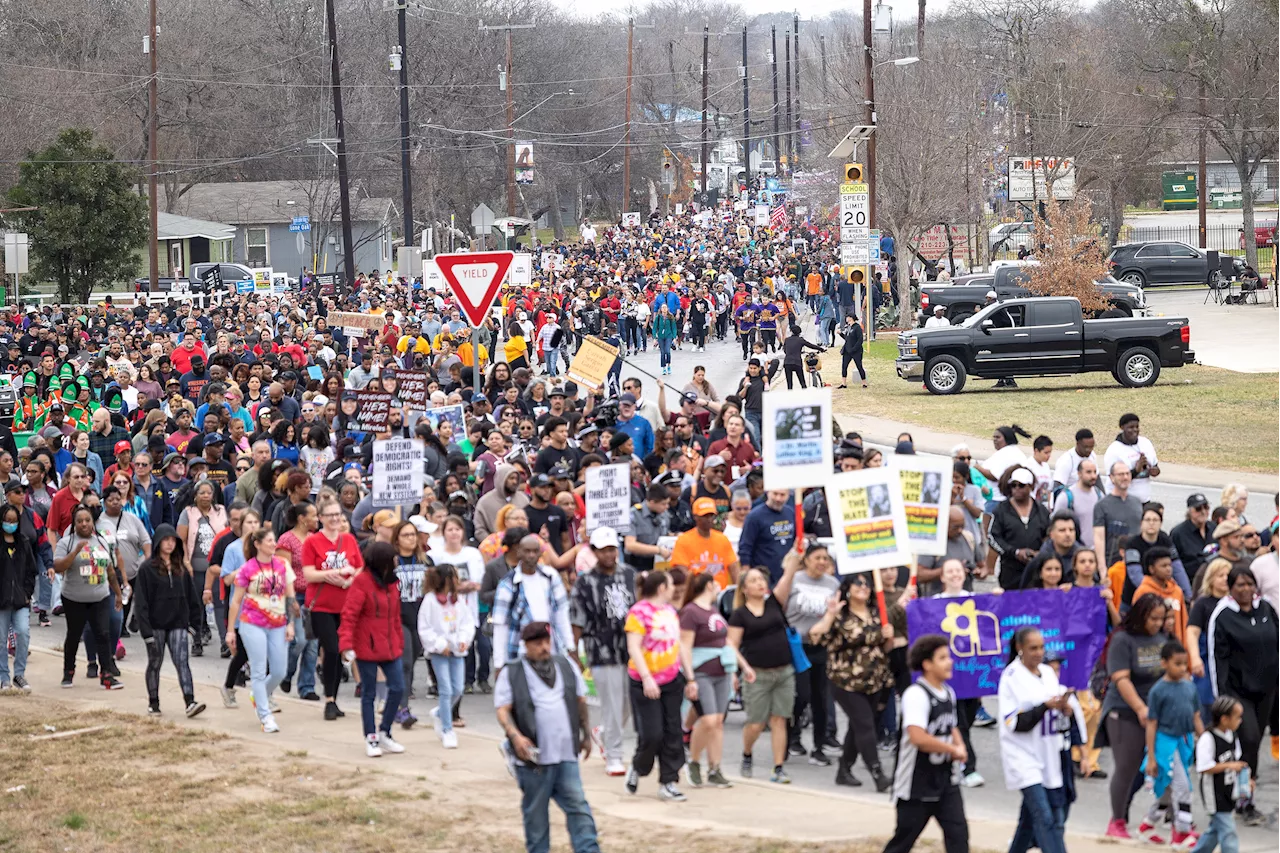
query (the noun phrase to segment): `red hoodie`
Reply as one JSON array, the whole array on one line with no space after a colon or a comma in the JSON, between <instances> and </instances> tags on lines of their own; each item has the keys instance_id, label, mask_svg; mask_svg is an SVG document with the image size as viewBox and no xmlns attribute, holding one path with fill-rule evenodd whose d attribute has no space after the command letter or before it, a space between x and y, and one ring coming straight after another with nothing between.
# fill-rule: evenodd
<instances>
[{"instance_id":1,"label":"red hoodie","mask_svg":"<svg viewBox=\"0 0 1280 853\"><path fill-rule=\"evenodd\" d=\"M404 648L404 630L401 623L399 582L395 581L384 586L375 579L370 571L366 569L355 576L351 586L346 593L339 630L339 650L354 649L357 659L368 661L388 661L400 659Z\"/></svg>"}]
</instances>

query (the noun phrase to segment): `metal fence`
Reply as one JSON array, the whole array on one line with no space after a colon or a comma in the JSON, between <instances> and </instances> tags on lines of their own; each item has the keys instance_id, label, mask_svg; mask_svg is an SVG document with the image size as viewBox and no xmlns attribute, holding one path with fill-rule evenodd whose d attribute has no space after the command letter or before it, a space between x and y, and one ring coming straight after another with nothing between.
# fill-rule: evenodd
<instances>
[{"instance_id":1,"label":"metal fence","mask_svg":"<svg viewBox=\"0 0 1280 853\"><path fill-rule=\"evenodd\" d=\"M1153 224L1126 224L1121 227L1117 243L1161 241L1178 241L1193 246L1199 246L1199 232L1197 224L1179 225ZM1244 232L1241 226L1217 223L1208 225L1206 231L1206 249L1222 251L1242 251L1244 247ZM1275 218L1267 219L1259 218L1254 222L1258 248L1274 246L1276 223Z\"/></svg>"}]
</instances>

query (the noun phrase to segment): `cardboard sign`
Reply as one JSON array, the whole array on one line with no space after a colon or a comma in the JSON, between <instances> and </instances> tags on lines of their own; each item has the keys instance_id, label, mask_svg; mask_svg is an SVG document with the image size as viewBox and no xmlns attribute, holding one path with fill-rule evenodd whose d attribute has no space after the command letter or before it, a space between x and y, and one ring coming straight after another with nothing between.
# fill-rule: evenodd
<instances>
[{"instance_id":1,"label":"cardboard sign","mask_svg":"<svg viewBox=\"0 0 1280 853\"><path fill-rule=\"evenodd\" d=\"M385 392L361 390L357 392L357 420L362 431L377 432L382 432L387 430L389 422L393 396Z\"/></svg>"},{"instance_id":2,"label":"cardboard sign","mask_svg":"<svg viewBox=\"0 0 1280 853\"><path fill-rule=\"evenodd\" d=\"M423 440L396 438L384 440L376 440L373 444L372 471L372 500L376 506L409 505L421 500L424 485Z\"/></svg>"},{"instance_id":3,"label":"cardboard sign","mask_svg":"<svg viewBox=\"0 0 1280 853\"><path fill-rule=\"evenodd\" d=\"M762 415L764 480L766 489L790 489L821 486L829 480L833 472L832 419L831 415L832 393L830 388L789 391L771 391L765 395Z\"/></svg>"},{"instance_id":4,"label":"cardboard sign","mask_svg":"<svg viewBox=\"0 0 1280 853\"><path fill-rule=\"evenodd\" d=\"M568 371L569 378L594 390L606 384L608 375L618 356L618 348L607 344L595 337L587 336L578 352L573 358Z\"/></svg>"},{"instance_id":5,"label":"cardboard sign","mask_svg":"<svg viewBox=\"0 0 1280 853\"><path fill-rule=\"evenodd\" d=\"M376 332L381 330L385 322L385 316L352 312L335 312L329 312L327 320L330 326L341 326L350 336L356 329L361 331L354 335L358 337L369 331Z\"/></svg>"},{"instance_id":6,"label":"cardboard sign","mask_svg":"<svg viewBox=\"0 0 1280 853\"><path fill-rule=\"evenodd\" d=\"M586 471L586 486L584 498L586 505L586 530L592 531L600 527L611 527L619 534L631 533L630 518L631 496L630 463L593 466Z\"/></svg>"},{"instance_id":7,"label":"cardboard sign","mask_svg":"<svg viewBox=\"0 0 1280 853\"><path fill-rule=\"evenodd\" d=\"M906 564L910 559L909 538L898 471L888 468L874 468L832 475L825 488L835 547L833 552L839 574L850 574Z\"/></svg>"},{"instance_id":8,"label":"cardboard sign","mask_svg":"<svg viewBox=\"0 0 1280 853\"><path fill-rule=\"evenodd\" d=\"M891 467L899 473L904 510L906 516L910 548L915 554L944 555L946 551L952 480L952 464L949 459L914 455L894 455Z\"/></svg>"},{"instance_id":9,"label":"cardboard sign","mask_svg":"<svg viewBox=\"0 0 1280 853\"><path fill-rule=\"evenodd\" d=\"M396 384L395 394L404 406L416 410L421 410L426 408L428 404L428 384L431 378L427 371L411 370L394 370L384 369L381 375L383 379L384 388L387 378L394 377Z\"/></svg>"}]
</instances>

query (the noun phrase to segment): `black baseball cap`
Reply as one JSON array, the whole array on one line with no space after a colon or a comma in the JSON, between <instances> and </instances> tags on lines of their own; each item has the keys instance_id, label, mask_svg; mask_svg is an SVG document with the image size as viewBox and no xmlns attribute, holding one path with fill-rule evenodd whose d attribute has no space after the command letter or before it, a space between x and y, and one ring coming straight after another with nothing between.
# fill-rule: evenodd
<instances>
[{"instance_id":1,"label":"black baseball cap","mask_svg":"<svg viewBox=\"0 0 1280 853\"><path fill-rule=\"evenodd\" d=\"M548 486L552 484L550 479L546 474L540 473L536 473L530 477L528 484L530 488L545 486Z\"/></svg>"},{"instance_id":2,"label":"black baseball cap","mask_svg":"<svg viewBox=\"0 0 1280 853\"><path fill-rule=\"evenodd\" d=\"M1204 494L1197 492L1188 496L1186 503L1187 508L1197 508L1210 505L1210 503Z\"/></svg>"}]
</instances>

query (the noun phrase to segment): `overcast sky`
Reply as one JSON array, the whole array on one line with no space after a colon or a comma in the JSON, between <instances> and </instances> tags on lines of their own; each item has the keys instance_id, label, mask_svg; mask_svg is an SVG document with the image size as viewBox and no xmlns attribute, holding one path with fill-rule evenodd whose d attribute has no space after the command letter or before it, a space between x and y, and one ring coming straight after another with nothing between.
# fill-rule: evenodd
<instances>
[{"instance_id":1,"label":"overcast sky","mask_svg":"<svg viewBox=\"0 0 1280 853\"><path fill-rule=\"evenodd\" d=\"M753 15L781 12L792 12L800 8L802 17L821 17L842 9L861 12L862 4L856 0L806 0L802 3L784 0L740 0L740 5ZM634 5L634 0L555 0L561 7L569 11L591 16L606 11L622 11ZM896 24L913 27L918 8L917 0L885 0L887 4L894 7L894 19ZM941 12L947 6L947 0L930 0L928 7L931 14Z\"/></svg>"}]
</instances>

